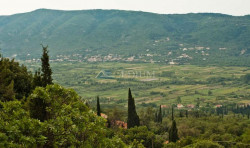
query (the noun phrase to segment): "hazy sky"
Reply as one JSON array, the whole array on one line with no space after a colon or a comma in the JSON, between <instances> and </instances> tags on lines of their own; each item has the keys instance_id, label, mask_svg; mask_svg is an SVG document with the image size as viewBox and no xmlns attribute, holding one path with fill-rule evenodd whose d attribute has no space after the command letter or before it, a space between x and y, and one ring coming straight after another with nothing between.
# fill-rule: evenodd
<instances>
[{"instance_id":1,"label":"hazy sky","mask_svg":"<svg viewBox=\"0 0 250 148\"><path fill-rule=\"evenodd\" d=\"M0 0L0 15L6 15L24 12L32 11L36 9L43 8L53 9L68 10L72 10L95 9L112 9L131 10L135 10L151 12L167 14L178 13L186 13L195 12L193 13L202 12L208 12L221 13L235 15L243 15L250 14L250 0Z\"/></svg>"}]
</instances>

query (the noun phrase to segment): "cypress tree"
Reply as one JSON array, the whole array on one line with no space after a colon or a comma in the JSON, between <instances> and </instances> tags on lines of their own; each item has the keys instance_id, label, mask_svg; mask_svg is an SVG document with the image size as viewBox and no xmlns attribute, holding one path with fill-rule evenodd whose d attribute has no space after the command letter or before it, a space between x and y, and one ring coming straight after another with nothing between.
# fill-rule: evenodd
<instances>
[{"instance_id":1,"label":"cypress tree","mask_svg":"<svg viewBox=\"0 0 250 148\"><path fill-rule=\"evenodd\" d=\"M127 127L130 128L131 128L135 126L139 126L140 124L139 117L136 112L135 104L134 99L132 96L132 94L130 89L129 87L128 98L128 112Z\"/></svg>"},{"instance_id":2,"label":"cypress tree","mask_svg":"<svg viewBox=\"0 0 250 148\"><path fill-rule=\"evenodd\" d=\"M222 118L224 118L224 109L222 107Z\"/></svg>"},{"instance_id":3,"label":"cypress tree","mask_svg":"<svg viewBox=\"0 0 250 148\"><path fill-rule=\"evenodd\" d=\"M238 115L239 111L239 107L240 106L236 105L236 112Z\"/></svg>"},{"instance_id":4,"label":"cypress tree","mask_svg":"<svg viewBox=\"0 0 250 148\"><path fill-rule=\"evenodd\" d=\"M41 58L42 64L42 79L43 87L45 87L50 84L54 84L52 82L53 79L52 78L52 71L50 67L49 61L48 48L48 44L45 48L42 44L43 52L43 54Z\"/></svg>"},{"instance_id":5,"label":"cypress tree","mask_svg":"<svg viewBox=\"0 0 250 148\"><path fill-rule=\"evenodd\" d=\"M169 142L177 142L175 141L179 140L178 133L178 129L177 129L175 120L173 120L172 123L172 125L169 131Z\"/></svg>"},{"instance_id":6,"label":"cypress tree","mask_svg":"<svg viewBox=\"0 0 250 148\"><path fill-rule=\"evenodd\" d=\"M186 109L186 118L188 118L188 111Z\"/></svg>"},{"instance_id":7,"label":"cypress tree","mask_svg":"<svg viewBox=\"0 0 250 148\"><path fill-rule=\"evenodd\" d=\"M162 123L162 117L161 104L160 106L159 113L157 117L157 122Z\"/></svg>"},{"instance_id":8,"label":"cypress tree","mask_svg":"<svg viewBox=\"0 0 250 148\"><path fill-rule=\"evenodd\" d=\"M172 120L174 120L174 109L172 104Z\"/></svg>"},{"instance_id":9,"label":"cypress tree","mask_svg":"<svg viewBox=\"0 0 250 148\"><path fill-rule=\"evenodd\" d=\"M179 116L179 117L183 117L182 111L180 109Z\"/></svg>"},{"instance_id":10,"label":"cypress tree","mask_svg":"<svg viewBox=\"0 0 250 148\"><path fill-rule=\"evenodd\" d=\"M107 127L110 128L111 127L111 123L109 117L107 120Z\"/></svg>"},{"instance_id":11,"label":"cypress tree","mask_svg":"<svg viewBox=\"0 0 250 148\"><path fill-rule=\"evenodd\" d=\"M100 107L99 96L97 96L97 115L100 116L101 116L101 111Z\"/></svg>"},{"instance_id":12,"label":"cypress tree","mask_svg":"<svg viewBox=\"0 0 250 148\"><path fill-rule=\"evenodd\" d=\"M153 121L158 122L158 114L156 109L155 116L155 120Z\"/></svg>"},{"instance_id":13,"label":"cypress tree","mask_svg":"<svg viewBox=\"0 0 250 148\"><path fill-rule=\"evenodd\" d=\"M162 117L166 117L166 112L164 108L162 115Z\"/></svg>"}]
</instances>

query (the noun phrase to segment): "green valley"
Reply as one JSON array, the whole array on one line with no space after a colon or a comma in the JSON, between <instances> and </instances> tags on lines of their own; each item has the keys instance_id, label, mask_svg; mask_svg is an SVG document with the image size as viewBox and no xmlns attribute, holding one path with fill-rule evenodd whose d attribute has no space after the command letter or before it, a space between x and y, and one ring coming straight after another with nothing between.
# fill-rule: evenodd
<instances>
[{"instance_id":1,"label":"green valley","mask_svg":"<svg viewBox=\"0 0 250 148\"><path fill-rule=\"evenodd\" d=\"M225 67L207 66L203 67L191 65L168 65L144 63L139 64L108 62L100 63L81 63L77 62L73 63L69 62L56 62L52 64L54 82L58 83L68 88L72 88L78 92L82 97L91 101L95 102L95 97L99 94L103 103L118 105L122 105L123 106L127 104L127 88L130 87L133 91L138 105L144 105L148 103L152 103L156 105L177 103L176 101L177 97L181 97L182 103L185 104L195 104L197 98L201 99L201 105L204 106L208 103L212 106L219 104L230 103L234 103L245 104L249 103L250 91L249 84L244 82L243 78L245 75L250 73L249 67ZM98 78L97 74L108 71L111 78ZM37 64L25 63L29 68L32 71L37 68Z\"/></svg>"}]
</instances>

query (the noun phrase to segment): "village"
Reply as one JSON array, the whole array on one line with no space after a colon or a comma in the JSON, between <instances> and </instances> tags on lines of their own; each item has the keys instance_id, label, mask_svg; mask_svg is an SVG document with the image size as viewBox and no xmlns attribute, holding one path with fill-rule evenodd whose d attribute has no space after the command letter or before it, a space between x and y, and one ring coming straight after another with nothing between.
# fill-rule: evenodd
<instances>
[{"instance_id":1,"label":"village","mask_svg":"<svg viewBox=\"0 0 250 148\"><path fill-rule=\"evenodd\" d=\"M55 56L51 56L50 58L50 62L125 62L146 63L164 63L172 65L177 65L183 61L187 62L194 59L194 57L190 56L187 52L195 54L195 55L198 54L202 56L204 61L207 59L205 58L211 54L208 53L211 47L204 47L200 46L192 47L183 47L183 44L179 44L178 54L173 54L173 52L171 51L161 54L153 53L152 51L151 53L149 49L146 49L145 54L139 54L131 56L129 56L118 54L114 54L110 53L106 55L99 54L95 55L91 50L87 49L85 50L84 55L80 53L70 54L69 55L65 54L60 54ZM30 54L27 54L24 60L25 62L29 63L36 62L40 62L40 58L31 58L34 57ZM224 48L220 48L217 50L226 50L226 48L222 47ZM159 41L155 42L158 43Z\"/></svg>"}]
</instances>

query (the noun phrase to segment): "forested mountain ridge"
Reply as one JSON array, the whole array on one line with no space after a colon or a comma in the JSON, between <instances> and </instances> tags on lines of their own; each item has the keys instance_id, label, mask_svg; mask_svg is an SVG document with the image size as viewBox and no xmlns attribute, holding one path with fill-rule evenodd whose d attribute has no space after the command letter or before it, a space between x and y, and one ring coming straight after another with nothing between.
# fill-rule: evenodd
<instances>
[{"instance_id":1,"label":"forested mountain ridge","mask_svg":"<svg viewBox=\"0 0 250 148\"><path fill-rule=\"evenodd\" d=\"M239 65L249 63L250 29L250 16L234 16L208 13L204 14L175 14L167 15L142 12L111 10L95 10L65 11L41 9L35 11L8 16L0 16L0 47L6 56L11 56L17 54L18 58L23 58L29 54L33 57L38 57L40 50L40 43L49 45L52 57L61 54L70 55L74 54L87 55L102 55L115 54L123 56L141 56L146 54L153 55L152 60L159 61L165 61L167 56L169 61L184 55L189 62L205 61L206 62L219 61L222 56L224 60L241 61Z\"/></svg>"}]
</instances>

